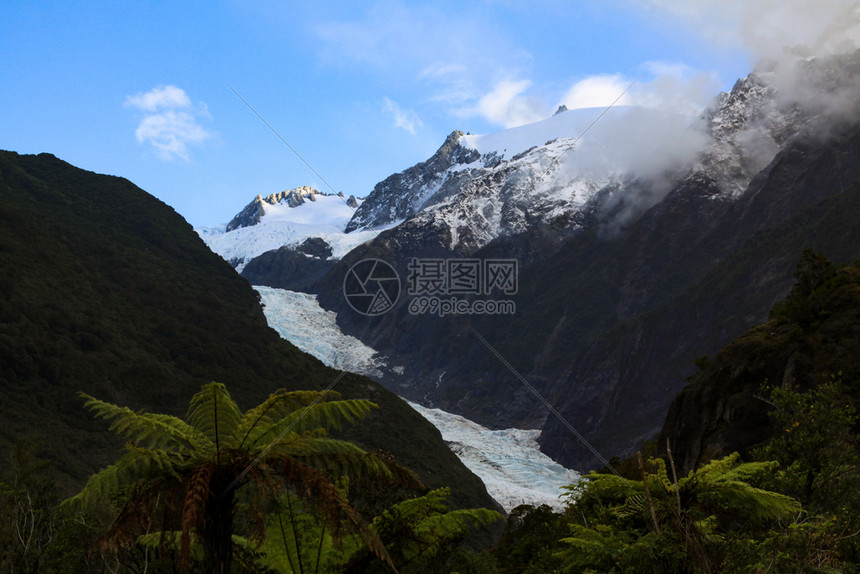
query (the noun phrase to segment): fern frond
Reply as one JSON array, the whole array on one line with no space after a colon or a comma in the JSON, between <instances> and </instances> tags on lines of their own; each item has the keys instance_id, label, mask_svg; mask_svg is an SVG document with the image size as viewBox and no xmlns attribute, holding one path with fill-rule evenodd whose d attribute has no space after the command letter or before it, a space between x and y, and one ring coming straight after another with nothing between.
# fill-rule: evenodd
<instances>
[{"instance_id":1,"label":"fern frond","mask_svg":"<svg viewBox=\"0 0 860 574\"><path fill-rule=\"evenodd\" d=\"M351 507L335 486L318 470L294 458L288 457L276 462L270 461L269 465L288 485L295 489L295 493L303 500L307 507L315 510L315 514L322 519L335 539L340 538L343 523L348 523L356 531L372 553L389 566L396 572L394 565L379 536L366 525L357 511Z\"/></svg>"},{"instance_id":2,"label":"fern frond","mask_svg":"<svg viewBox=\"0 0 860 574\"><path fill-rule=\"evenodd\" d=\"M651 475L659 480L664 490L668 492L673 492L674 488L673 482L669 478L665 460L658 458L650 458L648 462L656 468L656 472Z\"/></svg>"},{"instance_id":3,"label":"fern frond","mask_svg":"<svg viewBox=\"0 0 860 574\"><path fill-rule=\"evenodd\" d=\"M415 530L416 535L427 546L420 552L425 558L435 556L445 543L465 537L472 529L494 523L503 519L502 515L495 511L483 508L476 508L449 511L444 513L431 514L419 522Z\"/></svg>"},{"instance_id":4,"label":"fern frond","mask_svg":"<svg viewBox=\"0 0 860 574\"><path fill-rule=\"evenodd\" d=\"M223 384L214 382L202 386L200 391L191 398L185 420L193 427L208 438L217 448L232 447L236 439L236 435L242 419L242 415L237 405Z\"/></svg>"},{"instance_id":5,"label":"fern frond","mask_svg":"<svg viewBox=\"0 0 860 574\"><path fill-rule=\"evenodd\" d=\"M85 407L94 413L96 417L111 421L110 430L145 446L156 449L172 449L182 452L207 450L208 439L179 418L168 415L134 411L127 407L122 407L102 401L84 393L78 393L85 401Z\"/></svg>"},{"instance_id":6,"label":"fern frond","mask_svg":"<svg viewBox=\"0 0 860 574\"><path fill-rule=\"evenodd\" d=\"M447 500L451 492L450 487L442 487L428 492L422 496L405 500L394 505L375 518L373 522L374 527L393 520L405 520L409 522L416 522L433 513L444 513L450 511Z\"/></svg>"},{"instance_id":7,"label":"fern frond","mask_svg":"<svg viewBox=\"0 0 860 574\"><path fill-rule=\"evenodd\" d=\"M750 482L754 482L772 474L779 465L778 461L765 461L763 462L753 462L743 463L727 470L720 476L721 480Z\"/></svg>"},{"instance_id":8,"label":"fern frond","mask_svg":"<svg viewBox=\"0 0 860 574\"><path fill-rule=\"evenodd\" d=\"M250 429L244 442L246 449L263 448L277 439L286 437L288 433L300 434L318 429L342 428L343 422L351 423L369 414L373 408L379 408L376 404L364 399L349 399L329 402L319 402L306 406L299 410L287 413L281 419L273 419L269 417L265 421L262 417L254 427Z\"/></svg>"},{"instance_id":9,"label":"fern frond","mask_svg":"<svg viewBox=\"0 0 860 574\"><path fill-rule=\"evenodd\" d=\"M340 394L334 391L288 391L280 388L261 404L249 410L244 413L237 434L241 437L239 447L244 446L251 433L259 434L258 427L265 428L292 412L300 410L317 401L336 400L340 398Z\"/></svg>"},{"instance_id":10,"label":"fern frond","mask_svg":"<svg viewBox=\"0 0 860 574\"><path fill-rule=\"evenodd\" d=\"M704 505L716 509L733 511L754 520L763 521L772 520L789 519L798 514L802 509L801 505L797 500L785 495L751 486L747 483L739 481L720 481L718 487L702 491L697 498Z\"/></svg>"},{"instance_id":11,"label":"fern frond","mask_svg":"<svg viewBox=\"0 0 860 574\"><path fill-rule=\"evenodd\" d=\"M585 478L585 493L588 497L597 498L610 501L615 500L621 502L632 492L643 492L643 485L641 481L637 481L629 480L613 474L600 474L592 471Z\"/></svg>"},{"instance_id":12,"label":"fern frond","mask_svg":"<svg viewBox=\"0 0 860 574\"><path fill-rule=\"evenodd\" d=\"M75 509L83 509L100 500L107 500L113 495L138 483L167 475L177 481L181 481L179 470L183 463L175 454L168 451L142 448L130 443L126 445L126 453L114 464L103 469L91 476L84 488L76 495L64 501L63 504Z\"/></svg>"},{"instance_id":13,"label":"fern frond","mask_svg":"<svg viewBox=\"0 0 860 574\"><path fill-rule=\"evenodd\" d=\"M641 493L633 493L628 496L623 505L611 508L612 513L620 518L624 518L640 514L644 511L646 503L646 496Z\"/></svg>"}]
</instances>

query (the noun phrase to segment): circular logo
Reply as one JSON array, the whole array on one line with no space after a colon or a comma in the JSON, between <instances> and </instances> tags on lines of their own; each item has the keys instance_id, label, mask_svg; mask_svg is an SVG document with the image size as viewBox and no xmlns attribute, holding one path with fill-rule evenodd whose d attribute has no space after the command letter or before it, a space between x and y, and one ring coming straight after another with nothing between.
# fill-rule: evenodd
<instances>
[{"instance_id":1,"label":"circular logo","mask_svg":"<svg viewBox=\"0 0 860 574\"><path fill-rule=\"evenodd\" d=\"M365 259L353 265L348 271L344 280L343 289L347 301L354 310L361 314L369 316L377 316L385 313L393 307L399 298L401 288L399 276L394 268L386 262L378 259Z\"/></svg>"}]
</instances>

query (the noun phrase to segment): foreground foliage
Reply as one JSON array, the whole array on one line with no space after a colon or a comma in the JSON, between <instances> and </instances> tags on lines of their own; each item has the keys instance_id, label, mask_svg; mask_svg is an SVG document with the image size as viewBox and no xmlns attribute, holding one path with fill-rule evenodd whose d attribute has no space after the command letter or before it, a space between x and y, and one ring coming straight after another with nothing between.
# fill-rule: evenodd
<instances>
[{"instance_id":1,"label":"foreground foliage","mask_svg":"<svg viewBox=\"0 0 860 574\"><path fill-rule=\"evenodd\" d=\"M708 464L678 479L673 468L670 474L663 459L650 459L653 472L646 472L643 465L641 481L630 480L611 474L589 474L587 484L580 493L578 486L572 489L573 502L581 517L570 524L572 536L562 540L569 548L562 552L568 572L589 569L601 571L651 571L680 572L695 571L710 572L719 570L728 544L734 538L765 530L774 524L791 522L801 511L800 503L790 497L753 486L776 467L776 462L740 463L736 454Z\"/></svg>"},{"instance_id":2,"label":"foreground foliage","mask_svg":"<svg viewBox=\"0 0 860 574\"><path fill-rule=\"evenodd\" d=\"M233 535L238 533L260 542L265 536L265 504L288 492L295 496L338 537L344 524L358 531L369 548L389 563L384 547L328 477L366 474L412 478L407 471L348 442L327 437L326 430L365 417L375 405L365 400L338 400L337 392L279 391L259 405L242 414L223 385L211 382L193 397L184 420L167 415L133 411L84 395L87 405L97 416L111 421L111 430L130 439L122 458L91 477L84 489L64 504L73 509L84 509L100 501L121 498L121 509L101 542L103 546L118 548L132 546L140 536L156 532L168 532L168 540L178 530L180 561L185 568L190 563L192 543L196 541L202 549L202 568L208 572L230 572L234 551ZM234 520L241 510L246 522L237 525Z\"/></svg>"}]
</instances>

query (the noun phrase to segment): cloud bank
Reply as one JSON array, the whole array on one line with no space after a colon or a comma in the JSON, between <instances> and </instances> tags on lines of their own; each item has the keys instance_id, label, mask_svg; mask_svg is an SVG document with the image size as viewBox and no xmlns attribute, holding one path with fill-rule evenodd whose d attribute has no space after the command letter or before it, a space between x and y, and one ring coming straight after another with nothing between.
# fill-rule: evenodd
<instances>
[{"instance_id":1,"label":"cloud bank","mask_svg":"<svg viewBox=\"0 0 860 574\"><path fill-rule=\"evenodd\" d=\"M135 132L136 140L142 144L147 143L153 146L158 157L165 160L181 159L186 161L190 160L189 145L200 145L214 135L200 125L199 119L210 117L204 103L195 107L183 89L172 85L155 87L149 92L127 96L124 106L138 110L143 115Z\"/></svg>"},{"instance_id":2,"label":"cloud bank","mask_svg":"<svg viewBox=\"0 0 860 574\"><path fill-rule=\"evenodd\" d=\"M787 53L800 51L812 55L822 56L856 50L860 42L860 4L853 0L698 0L694 2L687 0L636 0L640 4L674 16L691 29L696 30L714 45L733 48L740 47L749 52L753 63L763 59L783 59Z\"/></svg>"}]
</instances>

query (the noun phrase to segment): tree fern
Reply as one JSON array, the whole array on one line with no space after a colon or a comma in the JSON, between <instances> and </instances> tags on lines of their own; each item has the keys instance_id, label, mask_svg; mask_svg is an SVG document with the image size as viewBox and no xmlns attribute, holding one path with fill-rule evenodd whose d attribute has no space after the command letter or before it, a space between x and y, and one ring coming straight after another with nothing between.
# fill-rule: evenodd
<instances>
[{"instance_id":1,"label":"tree fern","mask_svg":"<svg viewBox=\"0 0 860 574\"><path fill-rule=\"evenodd\" d=\"M122 407L101 401L84 393L78 393L85 401L85 407L93 411L96 417L111 421L110 430L137 443L156 448L169 448L179 451L187 451L206 450L211 444L207 438L183 420L167 415L133 411L127 407Z\"/></svg>"},{"instance_id":2,"label":"tree fern","mask_svg":"<svg viewBox=\"0 0 860 574\"><path fill-rule=\"evenodd\" d=\"M123 455L114 463L92 476L82 491L65 502L68 507L80 509L97 501L125 496L125 502L102 542L121 545L153 530L179 531L179 547L182 564L189 565L195 539L202 549L203 567L209 571L229 572L232 556L233 514L237 511L236 497L241 494L244 508L258 516L265 500L290 492L318 517L333 538L340 536L342 526L357 534L366 546L385 562L391 563L380 540L330 481L331 476L385 476L414 484L414 475L387 458L367 453L352 443L327 437L326 429L357 422L377 406L367 400L340 400L340 394L330 391L277 391L261 404L242 413L223 385L213 382L203 386L191 400L184 420L169 415L138 412L82 394L86 406L98 417L111 422L110 430L129 439Z\"/></svg>"},{"instance_id":3,"label":"tree fern","mask_svg":"<svg viewBox=\"0 0 860 574\"><path fill-rule=\"evenodd\" d=\"M626 480L614 475L591 473L572 504L582 512L587 508L602 509L594 525L572 524L572 536L562 541L572 549L562 554L577 568L587 566L599 570L607 568L625 569L656 568L686 568L683 564L694 563L703 571L711 571L719 561L719 554L716 550L724 536L745 525L758 526L779 520L789 521L801 511L800 503L790 497L751 485L775 469L776 463L739 463L739 455L734 454L699 467L676 482L669 476L665 461L656 458L650 461L653 472L643 472L642 481ZM649 562L649 555L658 562ZM603 521L611 517L609 525Z\"/></svg>"}]
</instances>

